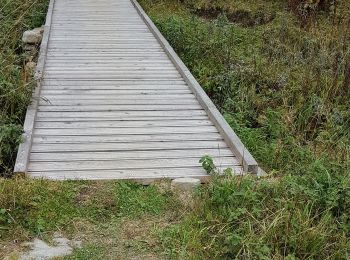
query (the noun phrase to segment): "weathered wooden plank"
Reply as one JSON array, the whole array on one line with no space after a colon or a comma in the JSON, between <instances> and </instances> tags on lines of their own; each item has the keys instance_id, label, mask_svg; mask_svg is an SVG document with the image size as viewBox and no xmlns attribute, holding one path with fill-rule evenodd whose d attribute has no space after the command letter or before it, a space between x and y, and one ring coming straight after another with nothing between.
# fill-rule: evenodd
<instances>
[{"instance_id":1,"label":"weathered wooden plank","mask_svg":"<svg viewBox=\"0 0 350 260\"><path fill-rule=\"evenodd\" d=\"M114 170L98 170L68 171L32 172L30 172L30 176L34 178L41 178L44 176L49 179L62 180L68 179L97 180L120 179L147 179L180 178L184 176L188 177L201 178L205 179L208 176L204 169L200 167L189 167L185 168L158 169L136 169ZM240 174L242 173L242 168L240 167L233 168L235 173Z\"/></svg>"},{"instance_id":2,"label":"weathered wooden plank","mask_svg":"<svg viewBox=\"0 0 350 260\"><path fill-rule=\"evenodd\" d=\"M61 59L63 54L67 55L66 60L70 55L70 60L74 61L75 59L79 59L87 57L95 58L102 57L108 59L125 58L131 59L134 58L147 58L158 59L163 60L161 59L166 59L166 55L163 53L161 53L159 48L143 48L144 52L140 53L134 51L140 48L136 46L128 48L123 48L124 52L122 51L114 51L114 46L103 47L103 46L90 47L86 47L82 46L69 46L66 48L59 48L53 49L48 55L49 58L53 58L57 59L61 57ZM102 47L106 52L98 52ZM82 52L83 49L87 52Z\"/></svg>"},{"instance_id":3,"label":"weathered wooden plank","mask_svg":"<svg viewBox=\"0 0 350 260\"><path fill-rule=\"evenodd\" d=\"M80 55L66 54L66 57L64 58L65 55L61 53L53 54L48 55L47 59L50 65L57 63L58 64L65 61L70 60L72 64L81 62L85 62L89 61L98 63L99 62L107 61L107 63L116 62L120 61L121 63L124 62L128 63L129 62L135 62L140 61L149 62L149 64L160 63L160 64L164 63L168 63L169 61L166 56L164 56L161 54L154 54L150 53L148 54L144 54L137 55L136 53L132 54L117 53L105 54L101 53L101 54L95 53L97 54L88 54L90 53Z\"/></svg>"},{"instance_id":4,"label":"weathered wooden plank","mask_svg":"<svg viewBox=\"0 0 350 260\"><path fill-rule=\"evenodd\" d=\"M66 78L67 79L121 79L119 78L127 79L140 79L138 80L150 79L154 80L155 79L166 79L168 78L174 80L172 79L177 79L180 77L177 75L173 75L172 73L162 74L157 74L156 76L152 73L144 74L142 75L135 73L131 75L127 74L122 74L116 75L112 73L110 74L97 74L97 76L92 74L87 73L85 74L50 74L46 73L44 76L48 79Z\"/></svg>"},{"instance_id":5,"label":"weathered wooden plank","mask_svg":"<svg viewBox=\"0 0 350 260\"><path fill-rule=\"evenodd\" d=\"M131 138L130 134L99 135L83 136L57 136L35 135L33 137L33 142L37 143L48 144L64 143L68 144L81 143L117 143L124 142L122 143L143 142L169 142L173 141L177 142L182 141L223 141L222 137L217 133L201 133L200 135L196 133L179 134L177 133L173 134L169 134L145 135L133 135Z\"/></svg>"},{"instance_id":6,"label":"weathered wooden plank","mask_svg":"<svg viewBox=\"0 0 350 260\"><path fill-rule=\"evenodd\" d=\"M120 30L127 31L131 28L131 31L139 29L140 30L147 30L147 26L145 24L137 23L130 23L126 24L118 24L117 29L116 26L112 24L113 25L104 24L106 25L100 24L95 24L91 25L87 24L80 24L80 29L85 30L91 30L95 31L96 30L100 31L111 30ZM68 25L54 25L51 30L58 30L56 31L65 30L73 30L73 31L77 29L77 25L72 25L66 24Z\"/></svg>"},{"instance_id":7,"label":"weathered wooden plank","mask_svg":"<svg viewBox=\"0 0 350 260\"><path fill-rule=\"evenodd\" d=\"M89 71L90 73L94 72L99 73L109 71L113 72L113 73L121 71L129 72L130 71L150 71L154 73L156 73L159 71L167 71L167 72L171 71L175 72L177 70L170 64L165 64L156 66L152 65L148 66L135 66L137 65L131 66L126 64L122 64L122 66L120 69L115 67L115 63L114 66L110 66L106 65L100 66L96 64L89 66L85 65L81 67L77 67L72 65L70 66L60 66L56 64L55 66L51 65L46 67L45 71L52 72L68 72L66 71L78 72Z\"/></svg>"},{"instance_id":8,"label":"weathered wooden plank","mask_svg":"<svg viewBox=\"0 0 350 260\"><path fill-rule=\"evenodd\" d=\"M41 95L42 100L50 102L56 100L111 100L130 99L135 98L135 94L121 94L123 95L113 94L108 95L96 94L92 95L86 94L69 94L57 95L59 94L52 95L44 94L46 95ZM176 94L169 93L167 94L141 94L136 97L140 100L157 99L161 100L164 99L175 99L180 98L187 99L191 99L195 96L192 94L180 94L182 93Z\"/></svg>"},{"instance_id":9,"label":"weathered wooden plank","mask_svg":"<svg viewBox=\"0 0 350 260\"><path fill-rule=\"evenodd\" d=\"M143 79L143 77L148 78L180 78L180 75L176 71L172 69L162 70L152 71L151 69L147 70L135 70L123 71L123 69L119 70L114 70L108 69L110 70L105 70L95 74L91 73L91 71L72 71L68 70L64 71L45 71L43 76L55 76L66 77L64 78L71 77L78 78L83 75L84 77L88 76L92 78L97 77L95 78L107 77L105 78L111 77L111 78L115 77L126 78L135 77Z\"/></svg>"},{"instance_id":10,"label":"weathered wooden plank","mask_svg":"<svg viewBox=\"0 0 350 260\"><path fill-rule=\"evenodd\" d=\"M173 133L180 133L184 134L189 133L214 133L218 130L213 126L193 126L187 127L183 126L181 127L168 127L146 128L102 128L93 128L71 129L35 129L34 132L37 135L75 135L79 136L88 135L100 135L123 134L135 134L133 135L142 134L150 134Z\"/></svg>"},{"instance_id":11,"label":"weathered wooden plank","mask_svg":"<svg viewBox=\"0 0 350 260\"><path fill-rule=\"evenodd\" d=\"M105 118L113 118L115 119L121 117L125 117L127 116L136 118L136 117L140 118L147 117L167 117L182 116L186 117L201 116L207 116L206 112L203 110L190 110L188 111L184 110L179 111L122 111L100 112L45 112L37 111L37 118L83 118L81 117L88 118L98 118L96 117Z\"/></svg>"},{"instance_id":12,"label":"weathered wooden plank","mask_svg":"<svg viewBox=\"0 0 350 260\"><path fill-rule=\"evenodd\" d=\"M83 69L77 67L73 67L69 68L62 66L57 66L53 68L51 67L44 71L49 75L66 74L75 74L79 75L90 74L94 73L99 74L116 75L130 73L132 70L131 74L153 74L158 73L171 74L176 75L176 69L166 64L164 67L135 67L122 65L123 68L119 69L113 66L103 67L94 65L92 66L87 66Z\"/></svg>"},{"instance_id":13,"label":"weathered wooden plank","mask_svg":"<svg viewBox=\"0 0 350 260\"><path fill-rule=\"evenodd\" d=\"M106 70L118 71L141 70L167 70L174 71L175 67L171 63L161 62L154 65L152 64L148 64L145 62L139 62L141 63L130 61L115 61L111 60L105 63L92 61L88 62L84 61L74 61L74 63L58 63L50 62L47 67L47 70L64 70L83 71L88 70L92 71L101 69ZM83 67L77 67L78 64L85 66ZM118 70L118 66L121 66L120 70Z\"/></svg>"},{"instance_id":14,"label":"weathered wooden plank","mask_svg":"<svg viewBox=\"0 0 350 260\"><path fill-rule=\"evenodd\" d=\"M142 160L136 159L112 161L86 161L44 162L31 162L28 167L29 171L42 171L42 169L47 169L44 171L71 170L101 170L124 169L137 169L160 168L164 169L168 168L195 167L200 165L198 160L193 158L178 158L176 159L162 159ZM217 166L232 167L239 165L239 163L234 158L226 157L221 157Z\"/></svg>"},{"instance_id":15,"label":"weathered wooden plank","mask_svg":"<svg viewBox=\"0 0 350 260\"><path fill-rule=\"evenodd\" d=\"M191 91L188 89L181 89L179 90L175 89L153 90L114 90L97 90L93 89L83 90L85 89L79 90L49 90L45 89L40 93L43 95L79 95L83 94L96 95L154 95L181 94L191 94Z\"/></svg>"},{"instance_id":16,"label":"weathered wooden plank","mask_svg":"<svg viewBox=\"0 0 350 260\"><path fill-rule=\"evenodd\" d=\"M109 121L87 122L72 121L60 122L36 122L35 129L62 129L67 128L65 129L74 128L95 128L99 127L104 128L116 128L128 127L126 128L135 127L155 127L164 126L168 127L195 126L210 126L214 124L208 120L173 120L143 121Z\"/></svg>"},{"instance_id":17,"label":"weathered wooden plank","mask_svg":"<svg viewBox=\"0 0 350 260\"><path fill-rule=\"evenodd\" d=\"M113 33L106 31L99 32L93 31L76 31L73 33L65 31L58 32L54 31L52 32L52 36L64 36L62 37L69 36L73 36L71 35L80 36L84 36L84 35L93 37L98 36L110 35ZM151 33L147 31L141 31L143 32L138 31L134 31L136 32L133 32L133 37L142 36L146 35L147 36L151 35ZM126 31L122 31L118 32L114 32L113 35L123 37L121 36L126 36L131 34ZM90 21L93 22L93 20Z\"/></svg>"},{"instance_id":18,"label":"weathered wooden plank","mask_svg":"<svg viewBox=\"0 0 350 260\"><path fill-rule=\"evenodd\" d=\"M208 120L208 116L204 115L194 115L188 116L184 115L174 116L136 116L138 115L131 116L127 115L123 116L119 116L111 117L84 117L80 116L72 117L65 118L65 117L60 118L58 117L38 117L36 118L36 122L68 122L66 121L75 122L73 121L80 122L90 122L93 124L94 122L105 121L107 120L112 121L110 120L119 121L152 121L175 120L180 120L184 121L189 120Z\"/></svg>"},{"instance_id":19,"label":"weathered wooden plank","mask_svg":"<svg viewBox=\"0 0 350 260\"><path fill-rule=\"evenodd\" d=\"M107 63L116 62L120 61L120 63L124 63L133 62L140 60L146 61L150 64L154 64L159 62L160 64L165 63L170 61L163 54L150 51L146 54L147 50L141 54L128 52L112 53L94 53L93 50L86 50L89 52L85 53L81 52L81 53L76 52L74 53L65 53L64 51L60 51L56 53L52 53L48 54L48 59L50 65L55 64L55 62L59 63L65 61L68 59L74 64L76 62L86 62L87 60L91 62L100 62L107 61Z\"/></svg>"},{"instance_id":20,"label":"weathered wooden plank","mask_svg":"<svg viewBox=\"0 0 350 260\"><path fill-rule=\"evenodd\" d=\"M226 157L233 158L234 156L230 150L231 149L220 149L222 150L214 149L204 149L182 150L168 150L141 151L137 151L107 152L66 152L56 153L52 152L48 153L31 153L31 162L54 162L77 161L111 161L138 159L143 160L162 159L190 158L199 161L203 156L208 155L212 157L215 162L220 162L220 158Z\"/></svg>"},{"instance_id":21,"label":"weathered wooden plank","mask_svg":"<svg viewBox=\"0 0 350 260\"><path fill-rule=\"evenodd\" d=\"M166 56L162 54L157 50L147 51L147 55L144 49L142 52L138 53L137 49L133 49L128 51L112 51L107 49L99 52L94 50L87 53L80 49L75 49L73 54L73 50L60 50L52 51L48 54L47 59L49 65L62 64L66 64L68 65L76 63L93 64L117 64L140 63L142 64L147 63L151 66L154 64L169 64L173 65Z\"/></svg>"},{"instance_id":22,"label":"weathered wooden plank","mask_svg":"<svg viewBox=\"0 0 350 260\"><path fill-rule=\"evenodd\" d=\"M44 90L77 90L89 90L89 89L93 90L102 89L106 90L110 89L111 90L115 89L120 90L163 90L167 89L180 90L187 89L189 88L185 85L150 85L146 84L144 85L140 83L139 85L132 85L118 84L112 85L96 84L95 86L83 85L53 85L55 86L49 85L43 85L42 88Z\"/></svg>"},{"instance_id":23,"label":"weathered wooden plank","mask_svg":"<svg viewBox=\"0 0 350 260\"><path fill-rule=\"evenodd\" d=\"M152 44L124 43L78 43L70 42L72 43L65 42L67 43L55 43L50 45L50 49L55 50L60 50L64 51L66 50L73 51L76 49L86 49L91 51L98 50L101 48L106 49L104 50L111 49L116 49L114 48L130 50L135 49L141 49L153 51L154 50L161 50L160 46L156 44Z\"/></svg>"},{"instance_id":24,"label":"weathered wooden plank","mask_svg":"<svg viewBox=\"0 0 350 260\"><path fill-rule=\"evenodd\" d=\"M116 61L112 60L103 62L101 61L89 61L79 60L81 61L67 62L49 62L47 65L47 69L74 69L78 66L82 66L86 67L87 70L98 69L102 68L107 69L111 67L111 66L116 67L114 66L129 67L136 67L141 68L149 63L149 61L144 61L140 62L134 61ZM167 62L157 62L158 66L162 66L164 68L172 68L173 65ZM151 68L157 68L157 67L150 65Z\"/></svg>"},{"instance_id":25,"label":"weathered wooden plank","mask_svg":"<svg viewBox=\"0 0 350 260\"><path fill-rule=\"evenodd\" d=\"M152 35L141 36L143 37L138 39L135 35L134 37L136 38L131 38L127 36L121 37L111 36L105 35L107 36L100 36L96 35L92 40L90 36L78 36L74 35L68 36L58 36L53 37L50 38L50 41L55 42L63 42L61 43L75 41L73 42L83 43L87 41L90 41L90 43L97 43L101 42L105 43L109 42L122 43L155 43L156 41Z\"/></svg>"},{"instance_id":26,"label":"weathered wooden plank","mask_svg":"<svg viewBox=\"0 0 350 260\"><path fill-rule=\"evenodd\" d=\"M106 56L102 58L98 56L94 56L94 57L90 56L80 57L74 57L74 60L70 59L72 63L77 62L84 62L88 61L95 62L103 62L105 59L107 62L116 61L125 61L129 62L142 61L146 61L150 63L151 64L155 62L169 62L169 61L166 57L166 56L159 57L145 56L144 57L138 56L116 56L110 55L112 56ZM58 55L55 57L49 56L47 57L47 61L52 63L55 62L60 62L67 61L67 58L69 59L69 57L68 57L64 58L63 55Z\"/></svg>"},{"instance_id":27,"label":"weathered wooden plank","mask_svg":"<svg viewBox=\"0 0 350 260\"><path fill-rule=\"evenodd\" d=\"M173 85L185 84L186 83L182 80L184 79L172 80L166 80L168 79L162 80L145 80L141 81L137 80L122 80L124 79L118 80L87 80L71 79L73 80L65 79L44 79L42 82L44 86L48 84L48 85L52 86L69 85L80 85L93 86L101 84L106 85L114 85L119 84L136 85L141 84L162 85L166 84Z\"/></svg>"},{"instance_id":28,"label":"weathered wooden plank","mask_svg":"<svg viewBox=\"0 0 350 260\"><path fill-rule=\"evenodd\" d=\"M107 25L116 26L116 24L121 25L136 24L143 23L142 19L140 18L133 19L121 18L117 18L109 21L107 20L94 21L94 24L99 25ZM55 26L59 26L68 25L72 26L72 25L76 26L85 25L89 25L91 21L89 20L82 21L80 20L72 20L64 22L59 22L58 18L53 21L55 22ZM110 36L113 37L113 35ZM130 38L132 37L131 35Z\"/></svg>"},{"instance_id":29,"label":"weathered wooden plank","mask_svg":"<svg viewBox=\"0 0 350 260\"><path fill-rule=\"evenodd\" d=\"M78 36L95 37L102 37L106 36L107 37L112 34L108 32L101 32L97 34L95 32L83 31L81 32L76 32L73 34L63 32L59 33L55 33L53 32L52 36L55 37L59 37L57 36L64 37ZM133 37L147 37L151 35L149 32L134 32L133 35ZM124 32L120 32L116 33L112 33L115 35L120 38L124 38L127 37L128 33Z\"/></svg>"},{"instance_id":30,"label":"weathered wooden plank","mask_svg":"<svg viewBox=\"0 0 350 260\"><path fill-rule=\"evenodd\" d=\"M222 149L227 148L226 142L221 141L183 141L181 142L144 142L122 143L92 143L70 144L33 144L32 148L32 152L76 152L99 151L137 151L162 150L195 149Z\"/></svg>"},{"instance_id":31,"label":"weathered wooden plank","mask_svg":"<svg viewBox=\"0 0 350 260\"><path fill-rule=\"evenodd\" d=\"M203 108L197 103L195 104L183 104L177 105L173 104L169 105L115 105L80 105L76 106L68 105L62 105L58 106L52 105L44 105L38 107L38 111L45 111L50 112L48 111L59 112L65 111L74 112L87 112L92 111L90 112L103 111L167 111L190 110L200 110Z\"/></svg>"},{"instance_id":32,"label":"weathered wooden plank","mask_svg":"<svg viewBox=\"0 0 350 260\"><path fill-rule=\"evenodd\" d=\"M55 99L51 100L47 99L40 99L39 104L41 106L68 106L101 105L157 105L198 105L198 101L194 98L182 99L143 99L125 99L119 96L119 99L94 99L90 100L78 99L72 100L58 99L60 100Z\"/></svg>"}]
</instances>

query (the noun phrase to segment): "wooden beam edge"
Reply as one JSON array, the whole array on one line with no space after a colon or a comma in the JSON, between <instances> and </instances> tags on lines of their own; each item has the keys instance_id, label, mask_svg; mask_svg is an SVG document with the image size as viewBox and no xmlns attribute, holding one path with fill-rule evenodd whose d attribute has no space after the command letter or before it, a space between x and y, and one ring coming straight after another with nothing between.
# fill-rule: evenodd
<instances>
[{"instance_id":1,"label":"wooden beam edge","mask_svg":"<svg viewBox=\"0 0 350 260\"><path fill-rule=\"evenodd\" d=\"M22 135L22 142L19 146L16 160L14 170L14 174L26 174L29 160L32 143L32 137L37 110L40 96L42 77L45 65L49 39L51 30L52 18L55 0L50 0L46 17L46 21L44 27L44 31L42 41L40 47L39 57L35 73L34 78L36 82L36 86L32 95L32 101L27 110L24 125L24 131Z\"/></svg>"},{"instance_id":2,"label":"wooden beam edge","mask_svg":"<svg viewBox=\"0 0 350 260\"><path fill-rule=\"evenodd\" d=\"M258 164L251 154L218 110L214 104L193 76L189 70L176 53L161 33L136 0L130 0L135 7L141 17L147 25L153 34L164 49L171 60L187 83L202 106L208 114L209 117L213 122L237 158L242 162L244 171L249 173L258 174L259 168Z\"/></svg>"}]
</instances>

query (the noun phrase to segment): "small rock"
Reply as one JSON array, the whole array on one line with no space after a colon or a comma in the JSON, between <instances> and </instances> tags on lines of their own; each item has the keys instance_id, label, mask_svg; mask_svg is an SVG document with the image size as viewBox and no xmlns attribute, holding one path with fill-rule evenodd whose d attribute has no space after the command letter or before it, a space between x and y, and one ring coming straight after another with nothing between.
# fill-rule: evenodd
<instances>
[{"instance_id":1,"label":"small rock","mask_svg":"<svg viewBox=\"0 0 350 260\"><path fill-rule=\"evenodd\" d=\"M64 237L60 234L55 234L53 239L54 245L49 245L45 242L37 238L36 238L31 242L23 243L23 246L29 247L29 250L25 252L15 252L6 259L11 259L12 255L17 257L13 259L28 260L33 260L31 259L40 260L46 260L60 258L69 255L73 252L74 248L81 248L81 241L72 241Z\"/></svg>"},{"instance_id":2,"label":"small rock","mask_svg":"<svg viewBox=\"0 0 350 260\"><path fill-rule=\"evenodd\" d=\"M41 42L43 35L44 30L44 26L41 27L37 28L36 28L32 30L25 31L23 34L22 40L24 43L33 44L38 44Z\"/></svg>"},{"instance_id":3,"label":"small rock","mask_svg":"<svg viewBox=\"0 0 350 260\"><path fill-rule=\"evenodd\" d=\"M268 175L263 169L259 167L258 170L257 176L259 177L263 177Z\"/></svg>"},{"instance_id":4,"label":"small rock","mask_svg":"<svg viewBox=\"0 0 350 260\"><path fill-rule=\"evenodd\" d=\"M178 179L174 179L171 184L172 186L172 188L177 189L183 191L192 191L199 186L200 186L201 182L199 179L191 178L176 178Z\"/></svg>"},{"instance_id":5,"label":"small rock","mask_svg":"<svg viewBox=\"0 0 350 260\"><path fill-rule=\"evenodd\" d=\"M31 61L32 62L28 62L25 66L25 70L30 74L34 74L34 73L36 69L37 64L36 63Z\"/></svg>"}]
</instances>

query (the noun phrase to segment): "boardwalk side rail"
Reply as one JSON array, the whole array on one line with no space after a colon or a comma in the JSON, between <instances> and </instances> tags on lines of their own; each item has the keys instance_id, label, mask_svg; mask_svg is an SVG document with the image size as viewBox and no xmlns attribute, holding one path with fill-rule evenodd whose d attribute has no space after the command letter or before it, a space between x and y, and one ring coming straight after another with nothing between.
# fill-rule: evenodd
<instances>
[{"instance_id":1,"label":"boardwalk side rail","mask_svg":"<svg viewBox=\"0 0 350 260\"><path fill-rule=\"evenodd\" d=\"M258 174L259 169L258 164L239 138L232 129L223 117L211 100L204 91L192 74L173 49L168 42L162 35L158 29L136 0L131 0L136 9L153 34L161 45L186 82L201 105L208 114L209 118L216 126L226 142L231 149L238 160L242 162L244 171L247 172Z\"/></svg>"},{"instance_id":2,"label":"boardwalk side rail","mask_svg":"<svg viewBox=\"0 0 350 260\"><path fill-rule=\"evenodd\" d=\"M42 81L42 77L44 70L47 52L50 34L51 30L52 18L55 0L50 0L48 8L44 30L43 38L41 43L38 61L35 73L36 86L32 95L32 99L30 104L27 109L26 114L24 125L24 132L22 135L22 142L19 146L18 150L17 157L14 169L14 173L20 173L18 174L26 173L29 161L30 152L32 144L32 138L35 120L38 108L39 101Z\"/></svg>"}]
</instances>

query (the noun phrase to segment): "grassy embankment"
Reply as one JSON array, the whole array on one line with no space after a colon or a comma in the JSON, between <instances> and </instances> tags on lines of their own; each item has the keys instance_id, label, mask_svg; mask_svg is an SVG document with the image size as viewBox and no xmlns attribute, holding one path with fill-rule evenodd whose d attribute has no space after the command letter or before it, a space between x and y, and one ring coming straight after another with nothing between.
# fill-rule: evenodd
<instances>
[{"instance_id":1,"label":"grassy embankment","mask_svg":"<svg viewBox=\"0 0 350 260\"><path fill-rule=\"evenodd\" d=\"M163 189L116 182L101 183L81 182L55 182L20 180L0 180L0 218L1 246L4 252L14 246L12 240L24 241L34 236L39 236L49 240L53 232L59 230L71 238L82 238L85 247L75 252L73 259L98 259L137 255L176 258L255 258L324 259L329 258L348 259L350 255L350 180L349 176L350 126L350 93L349 23L346 19L349 9L346 1L339 1L335 10L328 6L300 8L295 0L289 6L283 1L157 1L141 0L143 6L219 108L232 126L270 175L262 180L252 178L222 179L204 187L191 206L182 205L176 195ZM1 154L3 169L10 169L13 162L13 146L18 137L28 93L22 72L21 52L18 48L21 31L42 16L30 15L31 9L24 8L10 16L0 16L11 26L18 26L7 49L2 48L1 55L12 54L6 60L7 67L1 70L1 92L1 102L6 104L2 118L6 118L5 131L1 131ZM40 5L34 5L36 14L41 13ZM13 92L20 85L22 92ZM220 14L224 9L226 15Z\"/></svg>"}]
</instances>

